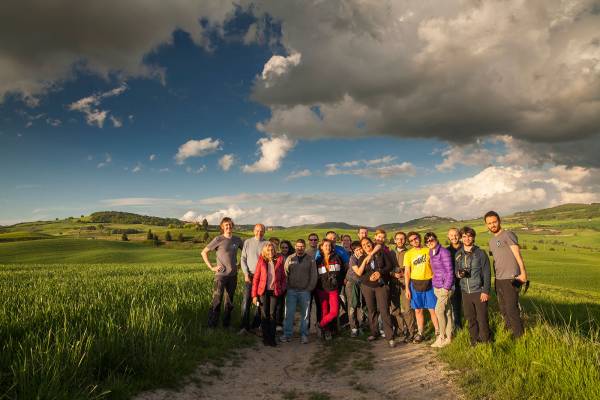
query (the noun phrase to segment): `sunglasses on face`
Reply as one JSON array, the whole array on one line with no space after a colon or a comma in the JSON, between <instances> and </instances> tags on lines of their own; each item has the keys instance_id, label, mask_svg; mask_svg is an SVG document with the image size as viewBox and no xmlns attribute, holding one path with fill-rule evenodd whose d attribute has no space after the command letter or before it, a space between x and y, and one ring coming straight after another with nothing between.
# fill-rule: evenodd
<instances>
[{"instance_id":1,"label":"sunglasses on face","mask_svg":"<svg viewBox=\"0 0 600 400\"><path fill-rule=\"evenodd\" d=\"M318 239L309 239L309 241L313 242L314 241L318 241Z\"/></svg>"}]
</instances>

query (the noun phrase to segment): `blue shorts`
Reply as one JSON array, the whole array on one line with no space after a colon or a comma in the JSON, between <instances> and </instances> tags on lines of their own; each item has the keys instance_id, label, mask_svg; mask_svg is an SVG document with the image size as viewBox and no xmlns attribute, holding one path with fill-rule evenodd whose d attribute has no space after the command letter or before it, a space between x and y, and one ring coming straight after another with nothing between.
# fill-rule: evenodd
<instances>
[{"instance_id":1,"label":"blue shorts","mask_svg":"<svg viewBox=\"0 0 600 400\"><path fill-rule=\"evenodd\" d=\"M437 299L434 293L433 286L428 290L424 292L420 292L416 291L412 282L410 284L411 298L410 305L412 309L435 309L437 301Z\"/></svg>"}]
</instances>

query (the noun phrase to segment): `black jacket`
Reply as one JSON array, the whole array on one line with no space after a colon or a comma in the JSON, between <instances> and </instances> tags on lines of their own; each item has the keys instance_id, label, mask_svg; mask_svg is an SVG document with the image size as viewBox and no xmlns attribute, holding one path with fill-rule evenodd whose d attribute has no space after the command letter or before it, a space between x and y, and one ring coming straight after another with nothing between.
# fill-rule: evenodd
<instances>
[{"instance_id":1,"label":"black jacket","mask_svg":"<svg viewBox=\"0 0 600 400\"><path fill-rule=\"evenodd\" d=\"M472 251L468 252L462 247L456 252L455 261L455 275L457 276L459 269L465 269L470 270L470 276L460 279L460 285L462 292L471 293L483 292L489 295L491 287L491 271L489 258L486 253L477 246L473 246Z\"/></svg>"},{"instance_id":2,"label":"black jacket","mask_svg":"<svg viewBox=\"0 0 600 400\"><path fill-rule=\"evenodd\" d=\"M319 289L329 291L336 290L343 285L344 264L340 256L334 253L330 256L329 263L329 271L325 265L325 257L319 256L316 261L318 279L316 288Z\"/></svg>"},{"instance_id":3,"label":"black jacket","mask_svg":"<svg viewBox=\"0 0 600 400\"><path fill-rule=\"evenodd\" d=\"M388 284L390 279L390 274L394 266L390 253L386 253L383 249L374 255L371 261L366 265L363 273L360 278L361 284L370 287L377 287L381 286L381 282L378 280L374 281L370 281L370 276L376 271L380 273L383 283ZM367 255L365 255L359 260L361 265Z\"/></svg>"}]
</instances>

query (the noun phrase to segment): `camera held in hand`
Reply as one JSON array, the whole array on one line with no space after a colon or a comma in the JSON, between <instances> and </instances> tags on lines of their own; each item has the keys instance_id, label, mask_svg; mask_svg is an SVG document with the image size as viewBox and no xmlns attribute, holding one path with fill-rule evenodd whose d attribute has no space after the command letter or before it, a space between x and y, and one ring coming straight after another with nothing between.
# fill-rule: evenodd
<instances>
[{"instance_id":1,"label":"camera held in hand","mask_svg":"<svg viewBox=\"0 0 600 400\"><path fill-rule=\"evenodd\" d=\"M457 271L457 276L462 279L463 278L470 278L471 276L471 269L469 268L459 268Z\"/></svg>"},{"instance_id":2,"label":"camera held in hand","mask_svg":"<svg viewBox=\"0 0 600 400\"><path fill-rule=\"evenodd\" d=\"M377 282L380 287L385 286L385 284L386 284L384 279L380 277L377 281Z\"/></svg>"}]
</instances>

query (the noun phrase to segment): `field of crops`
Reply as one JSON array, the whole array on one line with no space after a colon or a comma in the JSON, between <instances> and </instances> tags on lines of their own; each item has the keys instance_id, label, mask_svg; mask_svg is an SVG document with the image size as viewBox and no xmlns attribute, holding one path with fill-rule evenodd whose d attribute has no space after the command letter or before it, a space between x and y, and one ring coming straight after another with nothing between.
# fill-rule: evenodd
<instances>
[{"instance_id":1,"label":"field of crops","mask_svg":"<svg viewBox=\"0 0 600 400\"><path fill-rule=\"evenodd\" d=\"M226 332L212 333L205 328L207 310L212 288L212 275L197 265L181 265L164 263L142 265L108 264L4 265L0 265L0 374L0 398L17 399L51 398L68 399L102 397L123 398L140 389L152 386L173 384L200 361L207 358L216 359L236 347L246 344L248 340Z\"/></svg>"}]
</instances>

